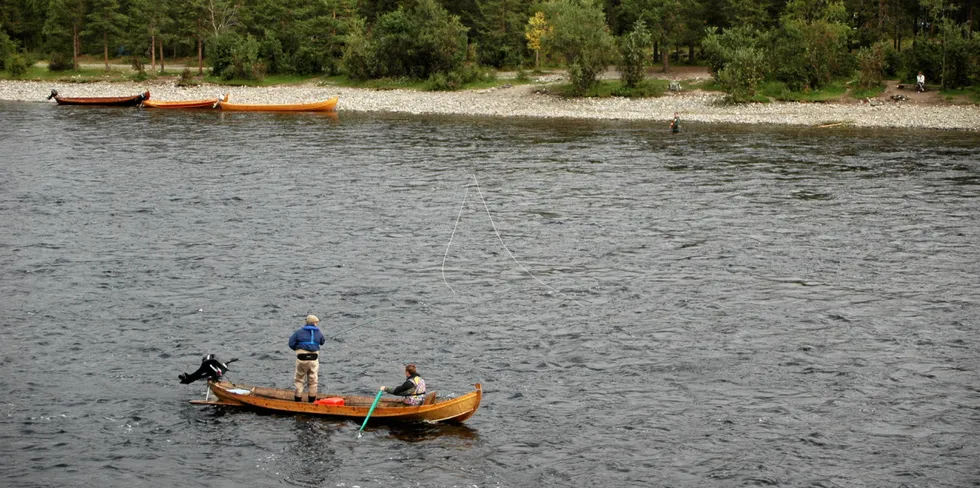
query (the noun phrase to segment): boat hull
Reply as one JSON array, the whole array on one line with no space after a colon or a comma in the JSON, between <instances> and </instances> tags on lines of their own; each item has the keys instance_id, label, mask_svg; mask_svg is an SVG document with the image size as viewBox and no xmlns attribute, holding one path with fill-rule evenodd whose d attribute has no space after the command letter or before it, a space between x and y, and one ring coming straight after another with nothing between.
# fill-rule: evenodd
<instances>
[{"instance_id":1,"label":"boat hull","mask_svg":"<svg viewBox=\"0 0 980 488\"><path fill-rule=\"evenodd\" d=\"M161 101L147 100L143 101L141 105L148 108L173 109L215 109L221 101L220 99L216 98L215 99L199 100L171 101Z\"/></svg>"},{"instance_id":2,"label":"boat hull","mask_svg":"<svg viewBox=\"0 0 980 488\"><path fill-rule=\"evenodd\" d=\"M331 112L335 111L339 98L335 97L319 102L300 104L245 104L222 102L218 105L221 110L235 111L252 111L275 112Z\"/></svg>"},{"instance_id":3,"label":"boat hull","mask_svg":"<svg viewBox=\"0 0 980 488\"><path fill-rule=\"evenodd\" d=\"M191 403L250 408L267 411L315 415L354 420L363 420L367 415L375 397L348 395L332 395L320 394L318 398L342 397L345 405L330 405L293 401L294 391L223 382L212 382L208 386L218 400L204 402L198 401ZM390 423L436 422L459 423L468 419L477 411L482 397L482 385L477 383L474 391L455 398L437 400L430 404L411 406L398 401L384 400L380 401L370 416L371 421Z\"/></svg>"},{"instance_id":4,"label":"boat hull","mask_svg":"<svg viewBox=\"0 0 980 488\"><path fill-rule=\"evenodd\" d=\"M150 96L150 92L148 91L138 95L129 97L68 97L54 96L55 101L60 105L78 105L101 106L136 106L145 100L149 100Z\"/></svg>"}]
</instances>

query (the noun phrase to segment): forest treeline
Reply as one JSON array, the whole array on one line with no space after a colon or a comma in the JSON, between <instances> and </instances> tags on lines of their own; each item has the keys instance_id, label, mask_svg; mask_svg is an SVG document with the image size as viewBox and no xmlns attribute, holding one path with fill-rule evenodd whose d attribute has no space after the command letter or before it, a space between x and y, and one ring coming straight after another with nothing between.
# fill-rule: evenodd
<instances>
[{"instance_id":1,"label":"forest treeline","mask_svg":"<svg viewBox=\"0 0 980 488\"><path fill-rule=\"evenodd\" d=\"M400 78L427 80L437 88L452 89L501 69L532 69L544 65L568 68L573 89L583 94L598 83L597 76L611 64L619 66L625 88L640 85L650 65L667 70L675 63L707 64L718 82L734 99L750 99L763 81L779 81L792 90L816 89L841 77L855 77L863 87L876 87L885 79L912 80L920 70L932 84L955 88L980 84L980 39L975 18L980 1L904 0L548 0L533 2L522 0L4 0L0 5L0 67L16 77L38 60L48 61L51 70L77 70L79 56L95 56L105 60L122 58L139 70L176 58L197 60L198 70L228 79L259 79L268 74L345 75L353 79Z\"/></svg>"}]
</instances>

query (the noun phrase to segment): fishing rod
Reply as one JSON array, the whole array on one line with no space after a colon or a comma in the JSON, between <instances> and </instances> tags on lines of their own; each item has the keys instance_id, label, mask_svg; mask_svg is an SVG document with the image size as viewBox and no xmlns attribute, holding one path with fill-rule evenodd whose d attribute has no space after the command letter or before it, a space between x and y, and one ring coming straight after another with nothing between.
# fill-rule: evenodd
<instances>
[{"instance_id":1,"label":"fishing rod","mask_svg":"<svg viewBox=\"0 0 980 488\"><path fill-rule=\"evenodd\" d=\"M341 331L337 333L331 335L335 337L343 334L357 328L379 321L381 317L376 318L359 324Z\"/></svg>"}]
</instances>

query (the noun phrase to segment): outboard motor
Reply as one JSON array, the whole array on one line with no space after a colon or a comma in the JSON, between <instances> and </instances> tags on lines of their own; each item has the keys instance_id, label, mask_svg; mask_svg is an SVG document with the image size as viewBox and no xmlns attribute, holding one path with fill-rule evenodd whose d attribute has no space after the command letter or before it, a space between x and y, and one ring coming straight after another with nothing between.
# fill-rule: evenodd
<instances>
[{"instance_id":1,"label":"outboard motor","mask_svg":"<svg viewBox=\"0 0 980 488\"><path fill-rule=\"evenodd\" d=\"M57 89L53 89L52 88L51 93L47 98L47 100L50 100L52 98L56 97L58 94L56 90Z\"/></svg>"},{"instance_id":2,"label":"outboard motor","mask_svg":"<svg viewBox=\"0 0 980 488\"><path fill-rule=\"evenodd\" d=\"M214 354L208 354L203 358L201 366L194 372L190 374L183 373L178 376L182 384L189 384L202 378L207 378L210 382L211 380L218 381L229 369L228 364L237 361L237 358L234 358L225 363L220 362Z\"/></svg>"}]
</instances>

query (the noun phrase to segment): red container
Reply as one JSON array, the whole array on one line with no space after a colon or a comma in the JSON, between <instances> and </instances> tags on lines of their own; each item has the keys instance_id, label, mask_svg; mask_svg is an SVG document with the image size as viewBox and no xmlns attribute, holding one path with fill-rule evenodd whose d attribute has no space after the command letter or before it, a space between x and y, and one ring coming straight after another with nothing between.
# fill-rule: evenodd
<instances>
[{"instance_id":1,"label":"red container","mask_svg":"<svg viewBox=\"0 0 980 488\"><path fill-rule=\"evenodd\" d=\"M317 399L313 404L319 405L340 406L344 406L345 402L343 398L335 397L328 397L326 398Z\"/></svg>"}]
</instances>

